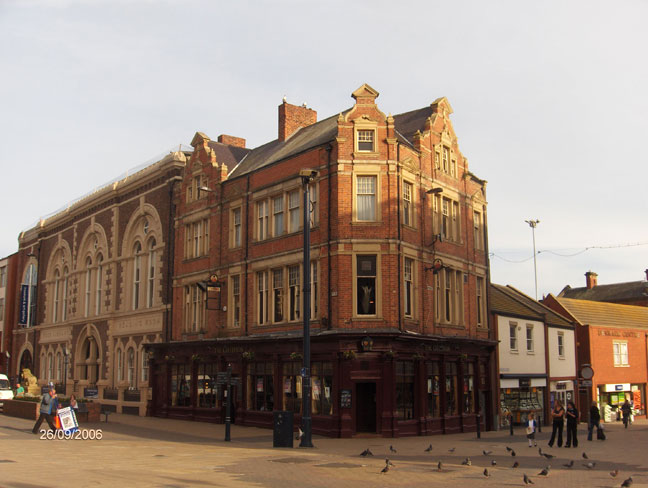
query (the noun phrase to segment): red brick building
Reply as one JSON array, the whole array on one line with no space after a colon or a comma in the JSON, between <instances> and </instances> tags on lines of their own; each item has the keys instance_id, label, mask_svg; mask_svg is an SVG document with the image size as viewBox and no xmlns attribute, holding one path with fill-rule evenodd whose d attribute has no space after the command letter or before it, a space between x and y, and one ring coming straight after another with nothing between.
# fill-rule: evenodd
<instances>
[{"instance_id":1,"label":"red brick building","mask_svg":"<svg viewBox=\"0 0 648 488\"><path fill-rule=\"evenodd\" d=\"M586 282L586 286L574 288L568 285L564 287L558 295L558 297L570 298L574 299L616 303L648 307L648 270L645 270L646 280L598 285L598 274L591 271L585 272Z\"/></svg>"},{"instance_id":2,"label":"red brick building","mask_svg":"<svg viewBox=\"0 0 648 488\"><path fill-rule=\"evenodd\" d=\"M580 388L580 405L588 405L593 400L598 401L602 416L609 421L612 415L616 418L616 410L627 398L633 405L636 415L646 416L646 386L648 382L648 309L644 307L558 297L549 294L542 302L554 310L576 321L577 352L579 367L589 363L594 371L591 390Z\"/></svg>"},{"instance_id":3,"label":"red brick building","mask_svg":"<svg viewBox=\"0 0 648 488\"><path fill-rule=\"evenodd\" d=\"M176 207L171 340L151 345L153 398L150 406L152 415L209 421L223 421L223 393L215 379L230 363L240 384L236 393L236 423L271 427L273 410L292 410L298 424L301 411L302 322L304 306L311 312L313 433L345 437L364 431L394 436L474 431L478 412L482 412L482 428L492 428L494 409L492 365L496 343L489 327L487 310L489 273L486 222L486 182L473 174L460 151L450 118L453 109L444 97L423 108L394 116L384 114L376 104L377 91L365 84L353 93L354 106L319 122L314 110L285 103L279 106L278 139L248 150L243 139L224 135L213 141L203 133L196 134L175 203ZM306 168L317 173L310 190L311 263L311 303L303 303L303 185L299 173ZM212 276L218 287L207 288L204 283Z\"/></svg>"},{"instance_id":4,"label":"red brick building","mask_svg":"<svg viewBox=\"0 0 648 488\"><path fill-rule=\"evenodd\" d=\"M9 376L13 376L10 370L12 346L13 330L15 322L16 304L16 291L17 293L16 280L17 271L16 267L17 255L15 253L4 258L0 259L0 372Z\"/></svg>"}]
</instances>

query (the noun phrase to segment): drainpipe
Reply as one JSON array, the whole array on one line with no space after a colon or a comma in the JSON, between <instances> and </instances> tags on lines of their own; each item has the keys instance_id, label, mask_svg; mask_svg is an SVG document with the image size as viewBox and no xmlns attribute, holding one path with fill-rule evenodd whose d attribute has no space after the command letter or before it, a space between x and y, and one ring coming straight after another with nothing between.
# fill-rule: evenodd
<instances>
[{"instance_id":1,"label":"drainpipe","mask_svg":"<svg viewBox=\"0 0 648 488\"><path fill-rule=\"evenodd\" d=\"M397 207L397 228L398 250L397 258L398 262L397 269L397 286L398 294L397 292L398 302L398 319L399 331L403 332L402 308L401 299L402 301L401 293L402 295L401 284L401 275L402 271L401 267L402 253L401 228L401 210L400 200L401 196L400 173L400 144L397 143L397 193L396 197Z\"/></svg>"},{"instance_id":2,"label":"drainpipe","mask_svg":"<svg viewBox=\"0 0 648 488\"><path fill-rule=\"evenodd\" d=\"M249 242L249 215L250 211L249 206L250 184L250 176L248 173L246 180L246 200L245 207L246 211L245 216L245 240L244 271L245 309L244 320L245 320L244 333L245 337L249 335L248 328L249 315L248 296L248 271L249 263L248 265Z\"/></svg>"},{"instance_id":3,"label":"drainpipe","mask_svg":"<svg viewBox=\"0 0 648 488\"><path fill-rule=\"evenodd\" d=\"M327 329L332 329L332 308L331 285L332 266L331 261L331 212L332 206L331 202L332 194L331 158L332 145L328 144L326 147L327 155L327 173L328 179L327 183L328 191L327 214L327 237L328 271L327 269L328 277L328 283L327 304L328 312L327 310L328 322Z\"/></svg>"},{"instance_id":4,"label":"drainpipe","mask_svg":"<svg viewBox=\"0 0 648 488\"><path fill-rule=\"evenodd\" d=\"M182 181L182 176L174 176L168 180L169 192L169 207L168 227L167 250L166 260L167 262L165 304L166 304L164 330L164 342L170 342L171 338L171 326L173 306L173 297L172 288L174 269L175 243L175 231L174 226L176 206L173 200L174 183Z\"/></svg>"}]
</instances>

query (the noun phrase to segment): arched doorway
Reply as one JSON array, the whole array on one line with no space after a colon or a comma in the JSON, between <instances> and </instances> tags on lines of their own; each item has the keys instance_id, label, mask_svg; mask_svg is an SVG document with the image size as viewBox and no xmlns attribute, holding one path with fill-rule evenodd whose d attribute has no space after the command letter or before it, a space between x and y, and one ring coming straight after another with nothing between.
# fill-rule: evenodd
<instances>
[{"instance_id":1,"label":"arched doorway","mask_svg":"<svg viewBox=\"0 0 648 488\"><path fill-rule=\"evenodd\" d=\"M19 363L19 367L18 376L22 375L22 371L26 368L30 370L34 374L33 367L33 361L31 352L27 348L22 354Z\"/></svg>"}]
</instances>

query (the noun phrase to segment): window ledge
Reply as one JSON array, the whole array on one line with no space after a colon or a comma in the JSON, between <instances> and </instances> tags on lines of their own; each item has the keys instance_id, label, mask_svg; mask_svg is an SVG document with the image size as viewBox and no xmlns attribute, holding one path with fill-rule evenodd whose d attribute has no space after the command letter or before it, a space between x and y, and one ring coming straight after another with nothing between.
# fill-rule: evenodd
<instances>
[{"instance_id":1,"label":"window ledge","mask_svg":"<svg viewBox=\"0 0 648 488\"><path fill-rule=\"evenodd\" d=\"M614 367L627 368L631 367L630 366L629 364L615 364Z\"/></svg>"},{"instance_id":2,"label":"window ledge","mask_svg":"<svg viewBox=\"0 0 648 488\"><path fill-rule=\"evenodd\" d=\"M354 220L351 223L352 226L357 225L380 226L381 226L385 223L382 221L366 221Z\"/></svg>"},{"instance_id":3,"label":"window ledge","mask_svg":"<svg viewBox=\"0 0 648 488\"><path fill-rule=\"evenodd\" d=\"M361 159L366 158L377 159L380 155L381 154L377 152L367 151L354 151L352 154L352 158L355 159Z\"/></svg>"}]
</instances>

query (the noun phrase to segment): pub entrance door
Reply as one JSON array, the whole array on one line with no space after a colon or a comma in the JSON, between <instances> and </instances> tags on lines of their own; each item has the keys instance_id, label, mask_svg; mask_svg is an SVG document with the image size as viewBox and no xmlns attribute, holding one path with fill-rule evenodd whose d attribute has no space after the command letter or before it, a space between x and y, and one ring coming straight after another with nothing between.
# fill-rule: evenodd
<instances>
[{"instance_id":1,"label":"pub entrance door","mask_svg":"<svg viewBox=\"0 0 648 488\"><path fill-rule=\"evenodd\" d=\"M356 432L376 433L377 429L376 416L376 383L372 382L356 383Z\"/></svg>"}]
</instances>

